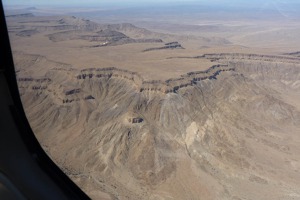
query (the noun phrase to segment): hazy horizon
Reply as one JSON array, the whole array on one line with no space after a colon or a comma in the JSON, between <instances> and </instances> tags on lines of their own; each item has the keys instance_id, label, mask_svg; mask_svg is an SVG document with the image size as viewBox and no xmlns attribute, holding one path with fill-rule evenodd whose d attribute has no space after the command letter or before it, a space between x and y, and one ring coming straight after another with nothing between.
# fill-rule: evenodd
<instances>
[{"instance_id":1,"label":"hazy horizon","mask_svg":"<svg viewBox=\"0 0 300 200\"><path fill-rule=\"evenodd\" d=\"M264 19L268 18L273 19L299 19L300 2L293 0L269 0L262 2L256 0L251 2L239 0L230 1L212 0L213 1L205 0L199 1L193 0L187 1L179 0L175 1L169 0L148 0L144 1L130 0L129 1L123 0L112 1L106 0L100 2L95 0L88 0L83 2L78 0L73 0L61 1L55 0L50 2L45 0L40 1L36 0L27 1L25 0L4 0L3 3L6 10L11 9L26 9L30 7L38 8L36 10L30 9L30 12L38 14L43 14L43 12L37 12L37 10L42 9L50 11L47 7L49 7L54 11L53 14L57 14L60 9L62 14L75 14L81 13L83 17L87 17L83 13L93 10L98 13L96 15L107 17L107 15L122 17L123 15L135 17L143 16L148 18L153 16L154 18L158 15L166 13L172 15L189 15L193 14L197 16L201 16L201 14L206 13L216 12L216 16L212 15L211 17L221 16L221 20L225 16L233 19L237 18L241 18L245 16L257 19Z\"/></svg>"},{"instance_id":2,"label":"hazy horizon","mask_svg":"<svg viewBox=\"0 0 300 200\"><path fill-rule=\"evenodd\" d=\"M260 1L256 0L252 1L234 0L199 0L201 1L194 0L190 0L186 1L182 0L146 0L142 1L134 0L115 0L117 1L104 0L100 2L96 0L88 0L84 1L76 0L66 0L64 1L54 0L50 2L46 0L4 0L3 3L6 6L20 5L25 6L66 6L70 7L77 6L88 7L97 6L115 6L119 7L128 6L137 6L139 7L152 5L151 6L169 5L167 6L180 5L187 5L191 4L198 5L208 5L224 7L254 7L258 8L275 7L280 6L297 9L293 6L299 6L300 2L295 0L272 0Z\"/></svg>"}]
</instances>

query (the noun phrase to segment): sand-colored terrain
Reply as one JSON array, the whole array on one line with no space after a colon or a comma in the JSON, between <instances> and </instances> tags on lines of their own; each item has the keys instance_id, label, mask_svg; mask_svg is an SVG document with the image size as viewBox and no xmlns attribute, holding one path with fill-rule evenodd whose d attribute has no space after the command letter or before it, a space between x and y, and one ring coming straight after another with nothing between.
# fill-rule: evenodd
<instances>
[{"instance_id":1,"label":"sand-colored terrain","mask_svg":"<svg viewBox=\"0 0 300 200\"><path fill-rule=\"evenodd\" d=\"M7 18L20 93L28 119L36 136L45 150L61 169L93 199L170 199L281 200L300 199L300 100L300 59L295 47L288 48L282 39L268 47L248 46L242 39L258 33L251 29L243 29L242 35L204 34L187 35L178 31L173 34L152 31L129 24L102 24L78 17L66 16L52 16L12 15Z\"/></svg>"}]
</instances>

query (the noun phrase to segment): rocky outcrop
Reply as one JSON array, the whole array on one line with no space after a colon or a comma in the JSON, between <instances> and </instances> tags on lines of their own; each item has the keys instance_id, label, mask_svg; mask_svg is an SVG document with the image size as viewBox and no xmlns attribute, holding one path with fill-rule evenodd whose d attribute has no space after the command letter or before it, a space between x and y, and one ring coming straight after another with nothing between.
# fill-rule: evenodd
<instances>
[{"instance_id":1,"label":"rocky outcrop","mask_svg":"<svg viewBox=\"0 0 300 200\"><path fill-rule=\"evenodd\" d=\"M138 123L142 123L144 121L143 118L139 117L133 117L135 118L130 118L129 117L128 122L133 124Z\"/></svg>"},{"instance_id":2,"label":"rocky outcrop","mask_svg":"<svg viewBox=\"0 0 300 200\"><path fill-rule=\"evenodd\" d=\"M18 78L17 81L20 82L31 82L35 80L32 78Z\"/></svg>"},{"instance_id":3,"label":"rocky outcrop","mask_svg":"<svg viewBox=\"0 0 300 200\"><path fill-rule=\"evenodd\" d=\"M223 53L219 54L206 54L199 56L193 58L204 58L212 60L210 61L227 60L247 60L258 61L275 62L294 63L298 63L300 62L300 58L294 58L285 56L269 55L250 54L234 53Z\"/></svg>"},{"instance_id":4,"label":"rocky outcrop","mask_svg":"<svg viewBox=\"0 0 300 200\"><path fill-rule=\"evenodd\" d=\"M181 44L180 44L177 42L169 42L171 43L166 43L165 46L161 47L149 48L144 50L143 52L158 50L169 49L184 49Z\"/></svg>"},{"instance_id":5,"label":"rocky outcrop","mask_svg":"<svg viewBox=\"0 0 300 200\"><path fill-rule=\"evenodd\" d=\"M32 96L39 96L47 91L49 85L51 84L52 80L49 78L41 78L23 77L16 78L18 79L17 80L19 89L20 96L21 96L27 91L32 91L34 95Z\"/></svg>"},{"instance_id":6,"label":"rocky outcrop","mask_svg":"<svg viewBox=\"0 0 300 200\"><path fill-rule=\"evenodd\" d=\"M17 81L20 82L29 82L44 83L48 83L52 81L50 78L31 78L23 77L25 78L21 77L23 78L18 78Z\"/></svg>"},{"instance_id":7,"label":"rocky outcrop","mask_svg":"<svg viewBox=\"0 0 300 200\"><path fill-rule=\"evenodd\" d=\"M89 100L93 100L96 98L91 95L89 95L83 98L76 97L72 98L72 97L62 99L62 103L64 104L68 104L81 101L82 100L86 101Z\"/></svg>"},{"instance_id":8,"label":"rocky outcrop","mask_svg":"<svg viewBox=\"0 0 300 200\"><path fill-rule=\"evenodd\" d=\"M69 95L76 94L81 92L81 90L79 87L78 89L74 89L66 91L65 94L65 95Z\"/></svg>"},{"instance_id":9,"label":"rocky outcrop","mask_svg":"<svg viewBox=\"0 0 300 200\"><path fill-rule=\"evenodd\" d=\"M294 63L300 63L300 58L296 57L283 56L277 55L267 55L253 54L233 53L220 53L218 54L204 54L199 56L189 57L186 56L182 57L169 57L168 59L180 58L185 59L207 59L211 61L212 62L218 61L233 60L248 60L255 61L274 62Z\"/></svg>"},{"instance_id":10,"label":"rocky outcrop","mask_svg":"<svg viewBox=\"0 0 300 200\"><path fill-rule=\"evenodd\" d=\"M91 95L89 95L85 97L84 100L91 100L96 99Z\"/></svg>"},{"instance_id":11,"label":"rocky outcrop","mask_svg":"<svg viewBox=\"0 0 300 200\"><path fill-rule=\"evenodd\" d=\"M75 77L80 80L82 79L101 78L121 78L126 79L133 82L138 88L139 92L144 92L148 91L155 92L160 92L165 94L170 93L176 93L179 89L183 88L197 84L198 81L202 81L208 79L216 79L219 74L224 71L234 71L234 68L231 68L226 65L215 65L204 71L190 72L186 74L181 76L180 78L170 79L163 81L158 80L146 81L139 75L137 73L128 71L129 70L123 70L115 68L95 68L85 69L80 72L82 73Z\"/></svg>"},{"instance_id":12,"label":"rocky outcrop","mask_svg":"<svg viewBox=\"0 0 300 200\"><path fill-rule=\"evenodd\" d=\"M43 86L39 85L40 86L32 86L32 89L35 90L43 90L47 89L47 86Z\"/></svg>"},{"instance_id":13,"label":"rocky outcrop","mask_svg":"<svg viewBox=\"0 0 300 200\"><path fill-rule=\"evenodd\" d=\"M113 67L109 67L111 68L90 68L81 70L81 73L75 77L80 80L81 79L93 78L97 77L95 78L121 78L126 79L132 81L137 85L140 85L143 81L143 79L138 73L120 69Z\"/></svg>"},{"instance_id":14,"label":"rocky outcrop","mask_svg":"<svg viewBox=\"0 0 300 200\"><path fill-rule=\"evenodd\" d=\"M73 102L80 101L80 99L78 98L74 99L63 99L62 102L64 104L72 103Z\"/></svg>"}]
</instances>

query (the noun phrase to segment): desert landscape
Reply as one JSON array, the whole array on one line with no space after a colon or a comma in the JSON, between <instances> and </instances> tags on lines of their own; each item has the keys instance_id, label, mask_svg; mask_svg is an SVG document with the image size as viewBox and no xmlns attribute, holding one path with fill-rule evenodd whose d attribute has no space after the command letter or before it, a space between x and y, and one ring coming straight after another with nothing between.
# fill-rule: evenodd
<instances>
[{"instance_id":1,"label":"desert landscape","mask_svg":"<svg viewBox=\"0 0 300 200\"><path fill-rule=\"evenodd\" d=\"M87 8L57 8L46 6L35 7L7 6L6 16L13 53L20 95L30 124L41 146L59 167L92 199L108 199L133 200L148 199L255 200L291 200L300 199L300 41L300 28L299 15L283 4L275 8L257 9L245 5L242 10L234 7L218 8L192 5L167 7L131 7L107 9Z\"/></svg>"}]
</instances>

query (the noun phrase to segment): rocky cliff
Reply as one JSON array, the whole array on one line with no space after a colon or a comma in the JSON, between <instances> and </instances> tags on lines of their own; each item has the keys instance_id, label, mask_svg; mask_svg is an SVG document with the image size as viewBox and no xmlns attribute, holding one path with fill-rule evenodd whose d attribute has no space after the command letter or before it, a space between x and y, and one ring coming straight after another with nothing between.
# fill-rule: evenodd
<instances>
[{"instance_id":1,"label":"rocky cliff","mask_svg":"<svg viewBox=\"0 0 300 200\"><path fill-rule=\"evenodd\" d=\"M146 81L136 72L115 68L92 68L80 70L53 66L43 77L18 77L19 87L28 118L37 137L47 152L64 171L92 197L102 198L98 191L109 194L112 199L230 199L261 199L271 194L271 199L292 199L291 194L299 194L299 152L300 109L298 101L300 96L300 61L296 58L247 54L206 54L192 59L205 59L219 62L206 70L190 72L164 81Z\"/></svg>"},{"instance_id":2,"label":"rocky cliff","mask_svg":"<svg viewBox=\"0 0 300 200\"><path fill-rule=\"evenodd\" d=\"M176 42L168 42L170 43L165 43L165 45L161 47L157 47L145 49L143 52L158 50L171 49L184 49L180 43Z\"/></svg>"}]
</instances>

